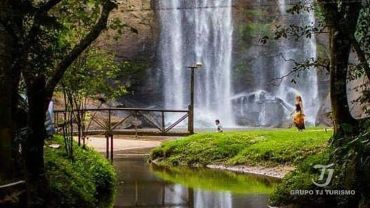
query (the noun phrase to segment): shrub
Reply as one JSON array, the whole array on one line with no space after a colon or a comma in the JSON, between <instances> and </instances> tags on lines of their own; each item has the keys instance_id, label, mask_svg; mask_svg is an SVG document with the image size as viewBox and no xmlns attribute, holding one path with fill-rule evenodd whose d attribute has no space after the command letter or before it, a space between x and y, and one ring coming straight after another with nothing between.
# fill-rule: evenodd
<instances>
[{"instance_id":1,"label":"shrub","mask_svg":"<svg viewBox=\"0 0 370 208\"><path fill-rule=\"evenodd\" d=\"M320 175L320 171L313 168L314 165L319 164L329 164L329 151L325 151L316 155L310 156L304 160L297 167L294 171L285 176L281 183L277 185L276 189L270 198L270 202L273 206L294 205L299 204L300 207L309 207L311 206L316 207L329 206L330 200L325 199L318 196L305 195L291 194L291 191L298 190L319 190L320 188L316 186L312 183L312 179L316 178Z\"/></svg>"},{"instance_id":2,"label":"shrub","mask_svg":"<svg viewBox=\"0 0 370 208\"><path fill-rule=\"evenodd\" d=\"M62 146L56 150L47 146L45 148L45 164L50 190L50 194L49 207L67 207L71 208L76 207L112 207L114 197L116 178L115 171L112 165L99 153L89 148L84 149L76 145L74 146L73 159L68 158L64 150L64 146L63 138L56 136L52 142L53 143L57 143Z\"/></svg>"}]
</instances>

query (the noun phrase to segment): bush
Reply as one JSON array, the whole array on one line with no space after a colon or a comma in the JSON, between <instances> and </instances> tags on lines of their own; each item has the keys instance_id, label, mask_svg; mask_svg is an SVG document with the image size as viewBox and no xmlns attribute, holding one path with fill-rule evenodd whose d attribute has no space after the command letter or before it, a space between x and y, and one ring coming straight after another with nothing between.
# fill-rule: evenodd
<instances>
[{"instance_id":1,"label":"bush","mask_svg":"<svg viewBox=\"0 0 370 208\"><path fill-rule=\"evenodd\" d=\"M57 135L52 142L61 145L59 149L54 149L47 146L45 148L45 165L50 188L50 192L51 200L49 200L49 207L67 207L71 208L76 207L112 207L113 203L115 189L116 177L115 171L113 167L102 155L95 151L88 148L84 149L76 145L74 145L73 159L68 158L64 150L64 145L63 138Z\"/></svg>"},{"instance_id":2,"label":"bush","mask_svg":"<svg viewBox=\"0 0 370 208\"><path fill-rule=\"evenodd\" d=\"M288 205L293 204L299 207L370 207L370 178L369 174L370 166L370 134L367 130L352 138L349 142L333 149L329 149L321 154L309 157L300 164L295 171L288 175L283 179L282 183L278 185L276 190L270 199L272 205L277 206ZM290 190L319 190L320 188L315 186L310 179L317 178L320 173L317 169L313 169L313 164L330 164L334 163L334 177L330 184L323 188L327 190L351 190L356 193L353 195L319 195L309 196L294 195L290 194Z\"/></svg>"},{"instance_id":3,"label":"bush","mask_svg":"<svg viewBox=\"0 0 370 208\"><path fill-rule=\"evenodd\" d=\"M324 165L329 163L329 152L328 150L318 154L310 156L300 163L294 171L285 176L281 183L277 185L276 189L270 198L270 203L274 206L295 205L299 205L299 207L330 207L331 200L320 198L320 196L303 195L291 194L291 191L298 190L320 190L320 188L316 186L312 183L312 179L318 178L320 174L320 170L314 169L313 166L317 164L322 164Z\"/></svg>"}]
</instances>

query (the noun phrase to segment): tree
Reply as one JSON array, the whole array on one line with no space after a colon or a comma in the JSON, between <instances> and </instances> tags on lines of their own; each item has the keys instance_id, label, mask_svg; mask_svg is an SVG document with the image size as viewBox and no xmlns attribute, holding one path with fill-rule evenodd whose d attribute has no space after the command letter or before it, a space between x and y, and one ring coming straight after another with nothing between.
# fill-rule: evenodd
<instances>
[{"instance_id":1,"label":"tree","mask_svg":"<svg viewBox=\"0 0 370 208\"><path fill-rule=\"evenodd\" d=\"M356 31L359 14L362 7L361 2L355 1L344 1L339 4L338 2L319 0L318 2L323 12L326 24L329 29L329 34L330 44L329 48L330 52L330 95L331 99L334 124L334 138L341 138L348 135L352 136L358 132L358 123L351 115L348 102L347 91L348 62L353 42L353 38Z\"/></svg>"},{"instance_id":2,"label":"tree","mask_svg":"<svg viewBox=\"0 0 370 208\"><path fill-rule=\"evenodd\" d=\"M345 197L344 196L332 197L328 196L324 197L325 202L333 206L346 207L370 207L369 183L370 157L369 119L359 120L354 119L350 112L347 94L347 83L349 80L363 76L370 78L369 63L370 54L368 49L370 45L369 32L370 19L369 16L369 2L353 1L334 1L318 0L318 7L323 17L320 28L313 26L290 26L287 28L280 28L277 34L277 38L285 37L289 34L298 37L304 37L309 38L316 33L328 32L329 44L329 66L327 67L330 74L330 91L334 125L334 134L330 151L331 153L329 162L335 164L337 170L337 174L330 187L335 190L342 189L355 190L357 195ZM296 5L291 9L292 12L311 11L315 7L304 2ZM307 69L307 66L317 65L319 62L326 63L319 60L315 60L305 63L294 63L297 70ZM368 103L370 96L367 82L367 91L364 91L361 97L358 101ZM357 55L360 63L348 63L352 48ZM318 199L314 198L315 202L310 203L316 203ZM305 173L297 173L302 175L307 173L303 171Z\"/></svg>"},{"instance_id":3,"label":"tree","mask_svg":"<svg viewBox=\"0 0 370 208\"><path fill-rule=\"evenodd\" d=\"M114 54L108 52L103 49L100 49L96 47L91 47L80 55L68 69L59 85L57 90L63 93L65 102L66 110L67 111L71 112L71 117L77 125L78 135L78 145L80 142L81 138L84 138L83 132L85 128L85 119L87 115L83 110L87 108L87 102L89 98L106 101L124 95L126 92L126 86L122 85L121 81L119 80L122 70L119 63L116 62ZM69 125L73 125L71 121ZM65 130L68 126L64 126Z\"/></svg>"},{"instance_id":4,"label":"tree","mask_svg":"<svg viewBox=\"0 0 370 208\"><path fill-rule=\"evenodd\" d=\"M11 61L15 55L14 50L16 43L13 35L13 31L9 30L7 26L7 22L12 22L14 17L12 15L14 11L9 1L0 1L0 7L2 11L0 15L0 81L1 79L0 86L0 136L0 178L7 179L12 178L12 155L11 150L12 140L14 133L13 131L12 114L11 114L14 103L13 104L12 93L14 91L11 77L13 76L12 65L13 63Z\"/></svg>"},{"instance_id":5,"label":"tree","mask_svg":"<svg viewBox=\"0 0 370 208\"><path fill-rule=\"evenodd\" d=\"M44 171L43 149L45 134L44 124L46 110L55 89L67 69L78 56L98 37L101 32L107 28L108 17L111 11L117 6L113 0L94 0L90 1L66 0L45 0L41 1L23 0L13 0L11 1L2 1L0 5L2 9L1 18L1 32L0 36L1 46L1 89L5 89L1 102L1 133L5 135L1 144L7 150L10 138L15 138L11 133L16 131L11 122L15 114L16 99L18 91L19 79L24 79L29 108L27 122L30 131L24 147L24 157L26 161L27 176L30 193L38 195L45 199L46 181ZM1 161L9 159L9 152L4 150ZM80 38L70 38L78 32ZM34 206L44 206L42 201Z\"/></svg>"},{"instance_id":6,"label":"tree","mask_svg":"<svg viewBox=\"0 0 370 208\"><path fill-rule=\"evenodd\" d=\"M314 65L317 68L324 68L328 70L330 77L330 92L332 111L332 116L334 124L334 141L345 141L341 138L349 138L359 132L359 122L352 117L349 107L347 91L348 72L352 73L360 68L365 71L365 75L370 79L370 74L368 62L368 54L365 53L360 43L356 40L355 35L362 27L362 39L361 43L369 42L365 34L370 23L366 18L366 12L363 11L369 8L358 1L334 1L318 0L317 4L310 4L304 1L299 2L288 9L288 13L293 14L298 14L302 12L312 12L318 7L319 21L316 25L290 25L286 27L279 26L275 32L274 39L285 38L293 36L298 40L300 38L310 38L316 34L321 33L328 33L329 43L329 56L328 60L322 59L315 59L311 57L306 61L299 63L293 60L295 66L289 75L298 71L307 70ZM354 48L358 56L360 63L359 67L349 67L349 58L352 48ZM364 17L362 17L362 23L358 24L360 13L362 11ZM265 43L269 37L264 37L261 41ZM356 72L359 77L364 74Z\"/></svg>"}]
</instances>

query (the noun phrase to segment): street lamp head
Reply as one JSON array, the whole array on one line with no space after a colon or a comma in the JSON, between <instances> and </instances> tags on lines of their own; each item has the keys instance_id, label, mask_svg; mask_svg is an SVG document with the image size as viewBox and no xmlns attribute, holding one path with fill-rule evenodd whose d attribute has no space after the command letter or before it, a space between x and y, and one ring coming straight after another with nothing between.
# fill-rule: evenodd
<instances>
[{"instance_id":1,"label":"street lamp head","mask_svg":"<svg viewBox=\"0 0 370 208\"><path fill-rule=\"evenodd\" d=\"M187 67L190 69L198 69L202 67L204 65L200 62L198 62L190 66Z\"/></svg>"}]
</instances>

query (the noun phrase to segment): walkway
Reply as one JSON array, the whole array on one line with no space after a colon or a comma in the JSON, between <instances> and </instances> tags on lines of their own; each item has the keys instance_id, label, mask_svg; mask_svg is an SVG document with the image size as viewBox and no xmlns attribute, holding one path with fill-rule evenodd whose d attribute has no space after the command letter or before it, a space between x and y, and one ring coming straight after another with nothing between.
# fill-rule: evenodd
<instances>
[{"instance_id":1,"label":"walkway","mask_svg":"<svg viewBox=\"0 0 370 208\"><path fill-rule=\"evenodd\" d=\"M136 152L132 150L140 150L144 149L149 150L158 146L164 141L172 139L174 139L174 137L163 137L145 136L139 137L137 138L133 136L115 136L114 139L114 150L113 148L114 154L115 154L119 156L120 153L127 152ZM96 137L91 137L90 136L88 140L86 140L86 144L91 147L92 147L99 152L105 153L106 149L106 140L104 136L94 136ZM148 152L150 151L146 151L144 152Z\"/></svg>"}]
</instances>

